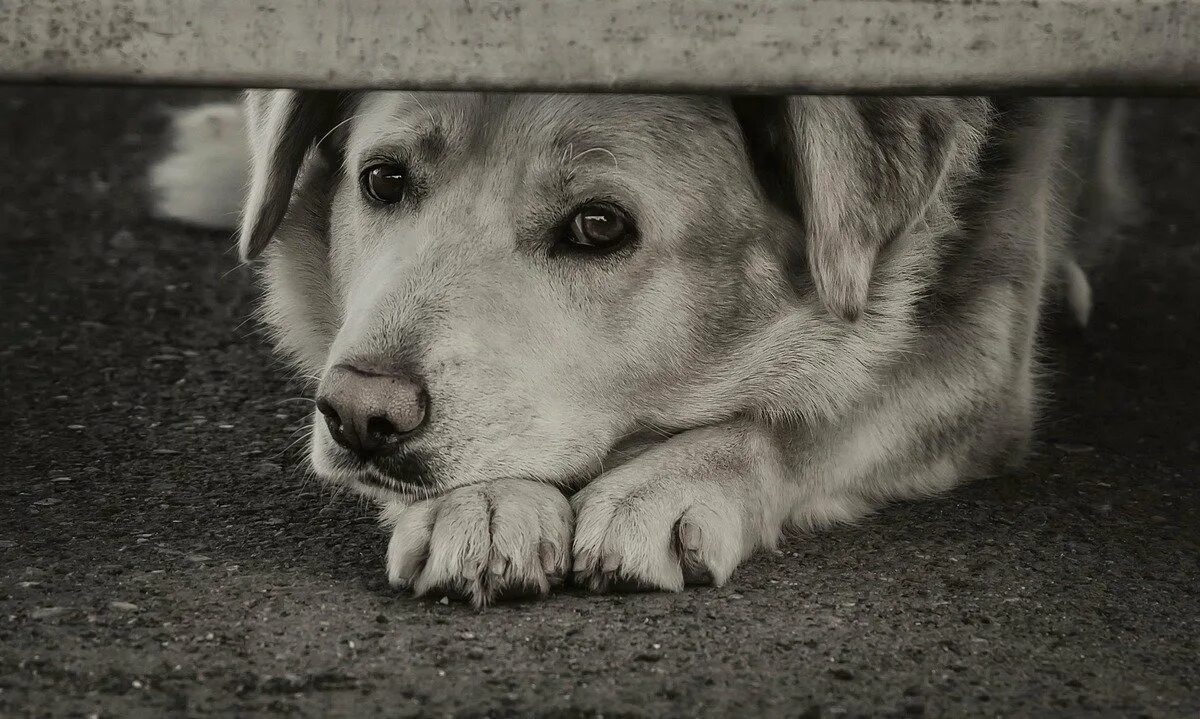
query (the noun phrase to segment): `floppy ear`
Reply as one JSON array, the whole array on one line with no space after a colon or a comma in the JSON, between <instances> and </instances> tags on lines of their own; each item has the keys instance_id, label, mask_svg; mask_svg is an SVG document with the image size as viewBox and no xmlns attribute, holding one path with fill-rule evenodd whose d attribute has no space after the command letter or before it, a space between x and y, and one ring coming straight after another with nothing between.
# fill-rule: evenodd
<instances>
[{"instance_id":1,"label":"floppy ear","mask_svg":"<svg viewBox=\"0 0 1200 719\"><path fill-rule=\"evenodd\" d=\"M336 128L348 102L348 93L327 91L254 90L247 92L244 102L249 140L252 155L250 184L243 212L239 245L242 261L253 260L262 252L286 216L296 181L314 146L322 142Z\"/></svg>"},{"instance_id":2,"label":"floppy ear","mask_svg":"<svg viewBox=\"0 0 1200 719\"><path fill-rule=\"evenodd\" d=\"M799 214L804 230L806 263L821 301L835 315L853 323L866 309L875 261L881 249L921 219L930 203L974 163L990 119L990 104L982 98L889 98L796 96L776 99L743 100L734 104L758 168L764 165L764 150L777 153L772 170L775 199L788 194L788 208ZM746 122L758 122L757 129L746 129Z\"/></svg>"},{"instance_id":3,"label":"floppy ear","mask_svg":"<svg viewBox=\"0 0 1200 719\"><path fill-rule=\"evenodd\" d=\"M910 98L793 97L789 100L796 155L795 189L803 211L808 264L819 296L832 313L848 321L856 321L866 308L876 258L881 249L920 221L931 203L974 164L990 119L990 106L985 99Z\"/></svg>"}]
</instances>

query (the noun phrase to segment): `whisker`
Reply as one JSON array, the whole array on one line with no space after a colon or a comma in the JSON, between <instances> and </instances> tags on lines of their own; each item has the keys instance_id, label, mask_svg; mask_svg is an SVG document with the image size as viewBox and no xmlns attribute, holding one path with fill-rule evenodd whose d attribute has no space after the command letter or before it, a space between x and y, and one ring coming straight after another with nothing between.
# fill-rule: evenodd
<instances>
[{"instance_id":1,"label":"whisker","mask_svg":"<svg viewBox=\"0 0 1200 719\"><path fill-rule=\"evenodd\" d=\"M365 113L359 113L348 117L337 123L315 143L318 146L337 130L344 125L354 120L365 116Z\"/></svg>"},{"instance_id":2,"label":"whisker","mask_svg":"<svg viewBox=\"0 0 1200 719\"><path fill-rule=\"evenodd\" d=\"M591 153L596 152L607 154L612 161L614 167L617 166L617 158L611 151L605 148L592 148L579 153L572 157L570 161L572 163L576 162L581 158Z\"/></svg>"},{"instance_id":3,"label":"whisker","mask_svg":"<svg viewBox=\"0 0 1200 719\"><path fill-rule=\"evenodd\" d=\"M419 97L415 93L409 92L408 95L418 106L421 109L425 112L431 124L436 127L438 124L433 114L424 103L422 103Z\"/></svg>"},{"instance_id":4,"label":"whisker","mask_svg":"<svg viewBox=\"0 0 1200 719\"><path fill-rule=\"evenodd\" d=\"M297 438L273 455L271 455L271 459L278 459L282 457L295 447L298 444L310 440L312 435L310 431Z\"/></svg>"}]
</instances>

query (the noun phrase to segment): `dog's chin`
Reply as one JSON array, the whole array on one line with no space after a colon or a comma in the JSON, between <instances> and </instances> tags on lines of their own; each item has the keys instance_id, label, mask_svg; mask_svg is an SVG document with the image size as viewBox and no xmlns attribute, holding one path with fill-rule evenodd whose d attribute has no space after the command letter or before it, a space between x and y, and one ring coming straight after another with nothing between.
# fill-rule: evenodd
<instances>
[{"instance_id":1,"label":"dog's chin","mask_svg":"<svg viewBox=\"0 0 1200 719\"><path fill-rule=\"evenodd\" d=\"M647 448L671 436L662 430L646 434L627 435L626 439L600 453L605 459L601 462L564 462L560 465L529 468L527 472L517 472L495 477L480 476L458 477L447 469L436 457L418 451L406 450L390 456L364 461L335 444L331 438L318 434L314 439L310 459L316 474L327 483L350 488L362 496L383 503L399 501L405 503L438 497L451 491L497 479L521 479L551 484L567 492L573 492L585 486L606 469L610 470L634 458ZM595 452L583 451L581 456L594 456Z\"/></svg>"},{"instance_id":2,"label":"dog's chin","mask_svg":"<svg viewBox=\"0 0 1200 719\"><path fill-rule=\"evenodd\" d=\"M440 493L439 487L416 483L389 475L372 466L369 466L355 473L352 481L356 489L361 493L383 500L408 499L433 496Z\"/></svg>"},{"instance_id":3,"label":"dog's chin","mask_svg":"<svg viewBox=\"0 0 1200 719\"><path fill-rule=\"evenodd\" d=\"M369 498L383 502L400 500L408 502L436 496L452 489L433 475L428 461L414 454L399 455L367 462L337 448L314 448L311 458L312 465L317 475L323 480L331 484L348 487Z\"/></svg>"},{"instance_id":4,"label":"dog's chin","mask_svg":"<svg viewBox=\"0 0 1200 719\"><path fill-rule=\"evenodd\" d=\"M379 502L401 501L406 503L438 496L453 488L445 486L440 483L417 483L410 480L393 476L372 465L363 465L354 469L343 471L330 478L335 483L349 487L361 495Z\"/></svg>"}]
</instances>

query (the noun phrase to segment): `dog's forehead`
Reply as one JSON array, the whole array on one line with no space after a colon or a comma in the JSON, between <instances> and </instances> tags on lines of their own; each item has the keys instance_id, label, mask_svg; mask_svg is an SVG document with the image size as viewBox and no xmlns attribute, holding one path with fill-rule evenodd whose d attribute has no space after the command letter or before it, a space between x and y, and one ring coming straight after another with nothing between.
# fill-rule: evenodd
<instances>
[{"instance_id":1,"label":"dog's forehead","mask_svg":"<svg viewBox=\"0 0 1200 719\"><path fill-rule=\"evenodd\" d=\"M435 144L520 146L524 150L632 146L648 151L651 144L686 145L694 143L698 133L727 134L735 122L726 102L715 97L596 94L549 94L385 92L365 95L353 117L352 144L364 148L386 143L424 141Z\"/></svg>"}]
</instances>

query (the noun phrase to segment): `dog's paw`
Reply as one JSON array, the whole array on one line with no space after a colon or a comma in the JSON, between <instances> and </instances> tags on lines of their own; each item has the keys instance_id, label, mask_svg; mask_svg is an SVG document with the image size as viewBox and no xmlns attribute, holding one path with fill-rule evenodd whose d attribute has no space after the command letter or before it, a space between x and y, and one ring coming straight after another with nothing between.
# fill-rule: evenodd
<instances>
[{"instance_id":1,"label":"dog's paw","mask_svg":"<svg viewBox=\"0 0 1200 719\"><path fill-rule=\"evenodd\" d=\"M622 469L598 479L571 498L577 521L573 546L575 582L594 591L681 590L687 584L724 584L746 553L747 542L741 508L717 486L683 479L640 477L638 472Z\"/></svg>"},{"instance_id":2,"label":"dog's paw","mask_svg":"<svg viewBox=\"0 0 1200 719\"><path fill-rule=\"evenodd\" d=\"M387 573L391 585L411 589L418 596L438 591L468 599L478 608L500 598L547 594L569 572L573 513L567 499L554 487L526 480L505 480L453 490L444 495L389 512L388 522L395 522L387 554Z\"/></svg>"},{"instance_id":3,"label":"dog's paw","mask_svg":"<svg viewBox=\"0 0 1200 719\"><path fill-rule=\"evenodd\" d=\"M246 185L249 180L249 162L250 154L242 111L237 103L213 103L174 112L171 118L171 149L150 168L148 177L154 212L160 218L214 229L232 229L236 227Z\"/></svg>"}]
</instances>

